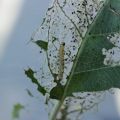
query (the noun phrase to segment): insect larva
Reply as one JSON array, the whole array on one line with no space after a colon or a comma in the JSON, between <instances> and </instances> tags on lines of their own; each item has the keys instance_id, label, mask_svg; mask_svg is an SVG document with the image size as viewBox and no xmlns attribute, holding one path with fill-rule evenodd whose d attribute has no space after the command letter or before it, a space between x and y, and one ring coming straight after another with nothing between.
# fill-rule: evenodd
<instances>
[{"instance_id":1,"label":"insect larva","mask_svg":"<svg viewBox=\"0 0 120 120\"><path fill-rule=\"evenodd\" d=\"M65 43L63 41L60 45L59 52L59 67L58 76L58 80L62 80L64 71L64 49Z\"/></svg>"}]
</instances>

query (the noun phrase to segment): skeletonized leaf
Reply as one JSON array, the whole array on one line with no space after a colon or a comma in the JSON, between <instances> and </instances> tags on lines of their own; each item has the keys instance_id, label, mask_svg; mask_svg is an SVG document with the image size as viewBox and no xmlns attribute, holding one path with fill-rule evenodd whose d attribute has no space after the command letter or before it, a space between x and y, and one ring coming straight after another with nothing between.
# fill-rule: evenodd
<instances>
[{"instance_id":1,"label":"skeletonized leaf","mask_svg":"<svg viewBox=\"0 0 120 120\"><path fill-rule=\"evenodd\" d=\"M71 70L69 76L65 77L60 81L57 84L50 92L50 97L54 99L58 99L60 102L51 120L55 120L58 113L66 97L73 96L73 93L83 92L87 92L102 91L107 90L113 87L117 87L120 88L120 58L120 32L119 34L120 28L120 0L103 0L99 1L89 0L77 0L75 1L69 0L65 2L59 0L55 0L54 4L51 10L47 12L46 26L49 28L45 29L48 31L48 42L52 44L53 40L51 36L55 35L59 42L60 43L64 41L66 44L65 49L65 53L71 58L76 58L72 59L67 58L68 62L70 61L73 69L69 68L69 64L65 63L67 68L66 72ZM58 51L50 46L47 52L49 56L48 57L48 63L50 70L56 73L57 66L59 72L59 61L57 61ZM72 44L74 44L73 48L77 48L77 54L75 53L72 57L71 52ZM101 9L97 9L101 3L103 3ZM78 48L76 45L76 40L78 44ZM56 41L53 46L57 45ZM58 62L58 66L54 63ZM68 7L71 7L70 12ZM58 48L59 51L59 46L54 48Z\"/></svg>"},{"instance_id":2,"label":"skeletonized leaf","mask_svg":"<svg viewBox=\"0 0 120 120\"><path fill-rule=\"evenodd\" d=\"M120 29L120 15L118 15L117 10L119 12L120 5L120 1L119 0L113 1L115 0L107 0L106 4L103 7L101 11L100 11L95 19L91 25L90 25L88 30L83 40L79 49L75 60L73 66L71 73L68 79L68 81L66 85L66 90L64 94L65 95L67 96L72 95L73 92L88 91L100 91L109 89L113 87L118 88L120 88L120 76L119 71L120 73L120 69L119 65L117 66L111 66L113 65L106 66L104 63L105 56L104 56L102 52L103 48L109 49L114 47L114 43L113 45L107 38L108 35L112 33L117 33ZM111 5L115 10L115 11L112 10ZM116 13L113 12L115 12L116 10Z\"/></svg>"},{"instance_id":3,"label":"skeletonized leaf","mask_svg":"<svg viewBox=\"0 0 120 120\"><path fill-rule=\"evenodd\" d=\"M119 75L120 69L119 64L117 65L108 64L107 67L104 63L105 55L103 55L102 51L104 48L108 50L116 46L107 39L108 35L113 34L113 36L120 31L120 15L117 14L117 12L119 12L120 5L120 1L118 0L108 0L107 4L104 7L104 8L98 16L96 20L94 22L89 31L84 39L83 43L79 50L76 62L76 64L73 70L74 70L68 87L67 95L69 95L73 92L86 91L96 91L107 90L113 87L114 88L120 88L120 73ZM114 55L115 51L113 51L113 54L111 51L110 56L112 53L114 58ZM117 57L116 55L116 60L119 55L119 53ZM108 62L110 62L109 59ZM112 9L111 7L112 5Z\"/></svg>"}]
</instances>

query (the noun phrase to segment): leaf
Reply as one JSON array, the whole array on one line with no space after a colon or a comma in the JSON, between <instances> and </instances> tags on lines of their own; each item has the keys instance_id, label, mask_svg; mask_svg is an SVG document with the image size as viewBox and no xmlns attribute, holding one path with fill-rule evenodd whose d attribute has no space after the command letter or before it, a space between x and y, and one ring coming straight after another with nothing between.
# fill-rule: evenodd
<instances>
[{"instance_id":1,"label":"leaf","mask_svg":"<svg viewBox=\"0 0 120 120\"><path fill-rule=\"evenodd\" d=\"M111 10L110 9L111 4L112 6L115 10L119 12L120 8L120 1L118 0L107 0L107 1L103 8L98 14L92 25L90 25L88 30L83 40L78 52L70 75L64 91L64 97L72 95L73 92L88 91L98 91L107 90L113 87L118 88L120 88L120 76L119 71L120 73L120 67L118 66L107 66L103 64L103 62L105 57L106 56L102 55L102 49L105 48L109 49L115 46L107 39L107 37L110 33L114 33L120 31L120 15L119 15Z\"/></svg>"},{"instance_id":2,"label":"leaf","mask_svg":"<svg viewBox=\"0 0 120 120\"><path fill-rule=\"evenodd\" d=\"M58 85L51 90L50 93L50 98L55 99L61 99L61 98L63 95L64 91L64 87L63 86L59 84L60 85Z\"/></svg>"},{"instance_id":3,"label":"leaf","mask_svg":"<svg viewBox=\"0 0 120 120\"><path fill-rule=\"evenodd\" d=\"M17 104L15 104L13 108L12 115L13 119L15 119L19 118L20 114L20 111L25 108L24 106L19 103Z\"/></svg>"},{"instance_id":4,"label":"leaf","mask_svg":"<svg viewBox=\"0 0 120 120\"><path fill-rule=\"evenodd\" d=\"M107 90L114 87L115 88L120 88L120 66L113 66L109 65L109 66L104 65L104 60L105 56L101 53L103 48L110 49L114 47L114 46L107 38L108 35L112 33L118 33L120 30L120 13L119 15L120 7L120 0L106 0L106 1L103 7L98 13L96 17L91 25L89 25L87 32L82 40L81 46L80 46L74 62L73 65L70 75L67 80L67 82L65 86L63 95L59 98L60 97L56 97L55 99L59 99L59 103L57 106L56 112L52 115L51 120L55 120L58 113L64 101L67 96L71 96L76 92L85 92L85 91L89 92L98 91L102 91ZM56 89L56 93L54 90L54 96L57 96L58 93ZM111 5L113 9L111 9Z\"/></svg>"},{"instance_id":5,"label":"leaf","mask_svg":"<svg viewBox=\"0 0 120 120\"><path fill-rule=\"evenodd\" d=\"M88 33L85 38L81 48L79 50L76 62L76 66L74 68L73 74L71 77L71 78L67 91L67 95L69 95L74 92L85 91L98 91L107 90L113 87L116 88L120 88L120 76L119 74L120 70L120 66L107 66L103 64L103 62L105 57L106 56L102 55L102 49L105 48L109 49L115 46L107 39L107 37L109 34L110 33L114 33L119 31L120 29L120 16L118 15L117 15L110 10L110 6L112 5L114 9L118 10L120 7L120 2L119 0L113 1L115 0L110 0L104 8L101 13L91 27L90 31Z\"/></svg>"},{"instance_id":6,"label":"leaf","mask_svg":"<svg viewBox=\"0 0 120 120\"><path fill-rule=\"evenodd\" d=\"M46 51L47 51L48 47L48 42L46 42L42 40L38 40L34 42L42 49Z\"/></svg>"},{"instance_id":7,"label":"leaf","mask_svg":"<svg viewBox=\"0 0 120 120\"><path fill-rule=\"evenodd\" d=\"M44 95L45 95L46 91L44 88L44 87L41 86L38 81L35 77L34 74L35 72L30 68L27 70L25 70L25 74L26 74L28 78L30 78L33 83L37 85L37 90Z\"/></svg>"},{"instance_id":8,"label":"leaf","mask_svg":"<svg viewBox=\"0 0 120 120\"><path fill-rule=\"evenodd\" d=\"M92 25L88 20L87 33L85 30L85 37L83 32L82 34L81 32L82 30L77 27L77 21L76 24L72 18L73 17L74 17L75 12L79 12L81 15L82 11L78 10L79 11L73 11L71 15L74 15L71 17L72 16L66 14L65 9L66 11L65 5L60 4L58 0L54 2L58 3L57 4L59 8L63 13L62 15L66 16L66 20L67 18L75 27L75 31L70 34L75 34L76 30L79 34L80 40L82 39L82 41L75 59L73 63L73 66L70 74L68 77L66 85L64 86L57 84L50 92L50 97L54 99L58 99L59 103L55 109L55 114L54 112L51 120L55 120L58 113L64 101L67 96L71 96L75 92L82 92L89 91L87 92L100 91L107 90L113 87L117 87L120 88L120 73L119 75L120 70L120 66L111 66L113 65L106 66L104 63L105 56L102 53L103 48L108 49L110 49L114 47L114 43L113 45L107 38L108 35L112 33L116 33L120 31L120 12L119 14L120 8L120 0L104 0L106 1L104 5L95 18L92 22ZM85 1L84 0L82 4L84 7L87 2ZM82 16L78 16L78 18L82 19ZM72 6L74 6L74 2L73 1ZM70 38L65 36L64 36L64 38ZM87 18L87 13L86 16ZM84 28L84 23L83 26Z\"/></svg>"}]
</instances>

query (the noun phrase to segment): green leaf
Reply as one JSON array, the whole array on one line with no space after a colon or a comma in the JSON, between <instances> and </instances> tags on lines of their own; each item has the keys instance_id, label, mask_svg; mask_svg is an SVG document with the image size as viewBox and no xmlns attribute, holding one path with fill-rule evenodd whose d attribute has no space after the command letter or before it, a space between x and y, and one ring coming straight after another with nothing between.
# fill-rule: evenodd
<instances>
[{"instance_id":1,"label":"green leaf","mask_svg":"<svg viewBox=\"0 0 120 120\"><path fill-rule=\"evenodd\" d=\"M120 88L120 76L119 71L120 73L120 67L118 66L105 66L103 63L105 57L106 56L102 55L102 49L104 48L109 49L115 46L107 39L107 37L110 33L114 33L120 31L120 15L117 14L110 10L110 6L112 6L115 10L119 12L120 10L120 1L118 0L107 0L107 1L103 8L98 14L93 23L90 25L88 30L85 36L79 49L75 60L73 66L71 73L68 79L68 81L65 87L64 93L64 97L72 95L73 92L88 91L100 91L109 89L113 87L118 88Z\"/></svg>"},{"instance_id":2,"label":"green leaf","mask_svg":"<svg viewBox=\"0 0 120 120\"><path fill-rule=\"evenodd\" d=\"M74 67L72 76L68 86L66 95L70 95L74 92L87 91L98 91L107 90L113 87L116 88L120 88L120 73L119 75L120 70L120 66L107 66L103 64L103 62L105 57L106 56L102 55L102 50L103 48L110 49L114 47L114 46L107 38L107 37L110 33L114 33L120 31L120 16L114 13L110 10L110 6L112 5L112 7L118 11L120 10L120 1L118 0L110 0L106 5L97 18L94 22L90 29L86 35L82 44L82 45L79 50L76 62Z\"/></svg>"},{"instance_id":3,"label":"green leaf","mask_svg":"<svg viewBox=\"0 0 120 120\"><path fill-rule=\"evenodd\" d=\"M35 77L34 74L36 73L30 68L27 70L25 70L25 74L26 74L28 78L30 78L33 83L37 85L37 90L44 95L45 95L46 91L44 88L44 86L43 88Z\"/></svg>"},{"instance_id":4,"label":"green leaf","mask_svg":"<svg viewBox=\"0 0 120 120\"><path fill-rule=\"evenodd\" d=\"M42 49L46 51L47 51L48 47L48 42L46 42L42 40L38 40L34 42Z\"/></svg>"},{"instance_id":5,"label":"green leaf","mask_svg":"<svg viewBox=\"0 0 120 120\"><path fill-rule=\"evenodd\" d=\"M61 99L62 95L63 96L64 91L64 87L63 86L59 84L60 85L55 86L50 92L50 98L55 99L59 99L57 100Z\"/></svg>"},{"instance_id":6,"label":"green leaf","mask_svg":"<svg viewBox=\"0 0 120 120\"><path fill-rule=\"evenodd\" d=\"M13 108L12 115L13 119L18 119L20 116L20 111L25 108L24 106L19 103L17 104L15 104Z\"/></svg>"}]
</instances>

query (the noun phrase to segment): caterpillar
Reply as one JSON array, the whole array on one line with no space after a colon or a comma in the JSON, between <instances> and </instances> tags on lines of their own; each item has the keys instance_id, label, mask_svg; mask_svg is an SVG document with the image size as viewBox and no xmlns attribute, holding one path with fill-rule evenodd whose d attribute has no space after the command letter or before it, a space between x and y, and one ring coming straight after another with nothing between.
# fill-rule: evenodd
<instances>
[{"instance_id":1,"label":"caterpillar","mask_svg":"<svg viewBox=\"0 0 120 120\"><path fill-rule=\"evenodd\" d=\"M58 78L59 81L62 80L64 71L64 54L65 50L64 52L65 42L62 42L60 45L58 56L59 58L58 57L59 61L59 65Z\"/></svg>"}]
</instances>

